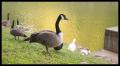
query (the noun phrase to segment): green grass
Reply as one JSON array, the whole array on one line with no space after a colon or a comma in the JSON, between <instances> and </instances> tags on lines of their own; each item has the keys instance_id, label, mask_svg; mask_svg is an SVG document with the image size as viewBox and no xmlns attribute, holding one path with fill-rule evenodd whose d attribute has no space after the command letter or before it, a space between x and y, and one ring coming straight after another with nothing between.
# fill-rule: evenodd
<instances>
[{"instance_id":1,"label":"green grass","mask_svg":"<svg viewBox=\"0 0 120 66\"><path fill-rule=\"evenodd\" d=\"M51 55L50 57L48 54L45 54L41 52L45 50L45 47L40 44L36 43L29 44L31 43L25 42L24 43L23 38L20 38L20 40L15 40L13 36L10 35L9 30L8 28L2 27L2 64L81 64L79 63L84 61L89 63L90 64L105 64L109 63L105 61L106 60L96 58L91 56L83 56L78 52L77 51L73 53L67 50L67 44L64 44L63 49L59 51L55 51L54 49L50 48L49 47L49 51Z\"/></svg>"}]
</instances>

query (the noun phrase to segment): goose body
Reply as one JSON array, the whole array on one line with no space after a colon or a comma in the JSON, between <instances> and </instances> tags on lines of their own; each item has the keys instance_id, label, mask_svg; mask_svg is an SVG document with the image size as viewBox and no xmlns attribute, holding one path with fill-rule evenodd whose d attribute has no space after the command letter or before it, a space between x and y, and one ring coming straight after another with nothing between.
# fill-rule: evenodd
<instances>
[{"instance_id":1,"label":"goose body","mask_svg":"<svg viewBox=\"0 0 120 66\"><path fill-rule=\"evenodd\" d=\"M18 36L23 37L27 37L20 29L16 28L14 28L14 19L11 27L10 34L14 36L16 40L16 36L17 36L20 37Z\"/></svg>"},{"instance_id":2,"label":"goose body","mask_svg":"<svg viewBox=\"0 0 120 66\"><path fill-rule=\"evenodd\" d=\"M15 28L20 30L20 31L24 32L30 30L28 28L24 26L19 24L19 20L17 18L17 26L16 24Z\"/></svg>"},{"instance_id":3,"label":"goose body","mask_svg":"<svg viewBox=\"0 0 120 66\"><path fill-rule=\"evenodd\" d=\"M2 25L8 27L10 23L10 20L2 20Z\"/></svg>"},{"instance_id":4,"label":"goose body","mask_svg":"<svg viewBox=\"0 0 120 66\"><path fill-rule=\"evenodd\" d=\"M9 14L8 12L7 17L7 19L6 20L2 20L2 25L6 27L10 26Z\"/></svg>"},{"instance_id":5,"label":"goose body","mask_svg":"<svg viewBox=\"0 0 120 66\"><path fill-rule=\"evenodd\" d=\"M77 47L75 43L76 39L74 38L72 42L69 44L68 49L69 50L73 52L77 49Z\"/></svg>"},{"instance_id":6,"label":"goose body","mask_svg":"<svg viewBox=\"0 0 120 66\"><path fill-rule=\"evenodd\" d=\"M30 41L30 43L33 42L33 41L38 43L41 43L43 45L47 44L47 47L56 47L60 45L61 44L61 40L58 40L61 38L57 36L59 35L56 35L56 33L52 31L47 30L43 30L43 31L38 32L40 33L35 33L31 35L32 38L31 39L32 41ZM47 38L47 39L46 40L46 38Z\"/></svg>"},{"instance_id":7,"label":"goose body","mask_svg":"<svg viewBox=\"0 0 120 66\"><path fill-rule=\"evenodd\" d=\"M19 38L19 36L23 37L27 37L23 32L15 28L13 29L11 29L10 33L14 36L18 36Z\"/></svg>"},{"instance_id":8,"label":"goose body","mask_svg":"<svg viewBox=\"0 0 120 66\"><path fill-rule=\"evenodd\" d=\"M56 24L55 22L56 32L49 30L43 30L39 32L31 34L32 35L28 38L24 40L27 41L29 40L30 43L35 42L40 43L46 47L47 52L48 52L48 48L51 47L55 49L56 50L58 50L62 49L63 43L63 34L60 29L59 27L59 23L62 18L65 20L67 20L66 16L64 14L60 14L57 19Z\"/></svg>"},{"instance_id":9,"label":"goose body","mask_svg":"<svg viewBox=\"0 0 120 66\"><path fill-rule=\"evenodd\" d=\"M29 28L26 27L22 25L16 25L16 27L14 28L16 28L22 31L23 32L25 32L29 31Z\"/></svg>"}]
</instances>

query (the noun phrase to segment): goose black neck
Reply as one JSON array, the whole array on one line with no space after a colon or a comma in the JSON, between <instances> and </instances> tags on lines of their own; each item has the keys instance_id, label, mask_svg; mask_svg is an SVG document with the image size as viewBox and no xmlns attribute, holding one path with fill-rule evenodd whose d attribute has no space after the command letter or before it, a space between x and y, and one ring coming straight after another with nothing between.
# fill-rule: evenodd
<instances>
[{"instance_id":1,"label":"goose black neck","mask_svg":"<svg viewBox=\"0 0 120 66\"><path fill-rule=\"evenodd\" d=\"M7 14L7 20L9 20L9 14Z\"/></svg>"},{"instance_id":2,"label":"goose black neck","mask_svg":"<svg viewBox=\"0 0 120 66\"><path fill-rule=\"evenodd\" d=\"M13 20L11 28L14 28L14 20Z\"/></svg>"},{"instance_id":3,"label":"goose black neck","mask_svg":"<svg viewBox=\"0 0 120 66\"><path fill-rule=\"evenodd\" d=\"M19 20L17 20L17 25L19 25Z\"/></svg>"},{"instance_id":4,"label":"goose black neck","mask_svg":"<svg viewBox=\"0 0 120 66\"><path fill-rule=\"evenodd\" d=\"M56 34L60 33L61 31L59 25L59 23L61 19L60 14L58 17L55 25L56 29Z\"/></svg>"}]
</instances>

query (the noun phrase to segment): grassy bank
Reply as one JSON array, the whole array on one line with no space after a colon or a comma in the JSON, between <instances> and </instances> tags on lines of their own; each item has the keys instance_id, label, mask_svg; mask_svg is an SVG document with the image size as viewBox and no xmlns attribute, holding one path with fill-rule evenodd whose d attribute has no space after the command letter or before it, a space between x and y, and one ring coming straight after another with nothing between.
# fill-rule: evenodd
<instances>
[{"instance_id":1,"label":"grassy bank","mask_svg":"<svg viewBox=\"0 0 120 66\"><path fill-rule=\"evenodd\" d=\"M51 55L50 57L48 54L45 54L41 52L45 50L45 47L40 44L35 43L29 44L31 43L25 42L24 43L23 38L20 38L20 40L15 40L13 36L10 35L9 30L8 28L2 27L2 64L80 64L82 62L86 62L90 64L105 64L109 63L103 60L104 59L100 59L90 56L83 56L78 52L77 51L73 53L67 50L67 44L64 44L64 45L63 49L59 51L55 51L54 49L50 48L49 51Z\"/></svg>"}]
</instances>

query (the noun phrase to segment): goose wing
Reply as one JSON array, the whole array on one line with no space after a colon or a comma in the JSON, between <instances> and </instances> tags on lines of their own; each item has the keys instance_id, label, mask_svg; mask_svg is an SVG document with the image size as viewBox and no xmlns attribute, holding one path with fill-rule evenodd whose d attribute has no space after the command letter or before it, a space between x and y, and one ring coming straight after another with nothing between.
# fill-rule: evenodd
<instances>
[{"instance_id":1,"label":"goose wing","mask_svg":"<svg viewBox=\"0 0 120 66\"><path fill-rule=\"evenodd\" d=\"M58 37L55 32L47 30L43 30L45 31L41 31L37 36L38 43L39 42L43 44L43 45L47 45L49 47L54 47L58 46L58 45L60 42Z\"/></svg>"},{"instance_id":2,"label":"goose wing","mask_svg":"<svg viewBox=\"0 0 120 66\"><path fill-rule=\"evenodd\" d=\"M19 30L14 28L15 29L11 29L10 33L15 36L24 36L24 33L23 32Z\"/></svg>"}]
</instances>

